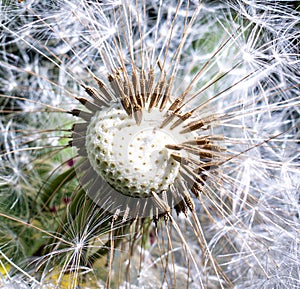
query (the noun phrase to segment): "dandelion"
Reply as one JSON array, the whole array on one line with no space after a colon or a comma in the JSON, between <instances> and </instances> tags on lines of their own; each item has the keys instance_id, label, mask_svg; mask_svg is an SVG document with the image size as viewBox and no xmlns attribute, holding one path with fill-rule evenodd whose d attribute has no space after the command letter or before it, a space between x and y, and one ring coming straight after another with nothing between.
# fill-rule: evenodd
<instances>
[{"instance_id":1,"label":"dandelion","mask_svg":"<svg viewBox=\"0 0 300 289\"><path fill-rule=\"evenodd\" d=\"M299 119L299 14L296 1L272 2L268 1L209 3L193 1L70 1L51 3L40 1L3 1L1 8L1 43L0 62L1 116L0 215L1 219L0 260L2 267L9 266L0 288L19 282L31 288L199 288L299 288Z\"/></svg>"}]
</instances>

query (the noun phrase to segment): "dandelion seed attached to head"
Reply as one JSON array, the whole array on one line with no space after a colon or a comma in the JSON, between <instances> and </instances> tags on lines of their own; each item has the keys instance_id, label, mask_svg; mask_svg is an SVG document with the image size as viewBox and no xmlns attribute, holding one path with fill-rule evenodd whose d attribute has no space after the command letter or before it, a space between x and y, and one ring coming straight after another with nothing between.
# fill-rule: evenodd
<instances>
[{"instance_id":1,"label":"dandelion seed attached to head","mask_svg":"<svg viewBox=\"0 0 300 289\"><path fill-rule=\"evenodd\" d=\"M182 113L178 109L182 96L176 97L169 95L170 87L166 85L166 79L156 81L152 70L149 73L141 72L139 77L135 73L131 80L127 75L118 72L108 77L109 85L105 85L101 80L97 79L99 89L84 86L86 91L92 97L91 101L83 98L77 99L90 111L74 110L71 113L84 119L86 123L78 123L73 126L73 145L79 148L79 154L85 158L85 162L79 169L81 183L87 191L89 195L101 205L109 206L111 211L118 209L132 217L143 216L161 216L167 214L174 206L177 212L186 212L186 207L193 208L190 192L199 197L201 188L204 184L205 173L216 159L217 146L211 145L211 137L208 133L207 124L200 120L186 121L193 113Z\"/></svg>"},{"instance_id":2,"label":"dandelion seed attached to head","mask_svg":"<svg viewBox=\"0 0 300 289\"><path fill-rule=\"evenodd\" d=\"M166 145L177 142L171 131L163 130L159 129L159 123L154 123L162 117L162 113L158 111L145 112L140 125L130 118L120 106L113 106L107 109L101 110L93 116L87 130L86 146L89 160L94 170L116 189L126 195L140 197L148 197L152 191L159 193L163 190L167 190L170 184L173 183L179 172L179 165L172 160L170 153Z\"/></svg>"}]
</instances>

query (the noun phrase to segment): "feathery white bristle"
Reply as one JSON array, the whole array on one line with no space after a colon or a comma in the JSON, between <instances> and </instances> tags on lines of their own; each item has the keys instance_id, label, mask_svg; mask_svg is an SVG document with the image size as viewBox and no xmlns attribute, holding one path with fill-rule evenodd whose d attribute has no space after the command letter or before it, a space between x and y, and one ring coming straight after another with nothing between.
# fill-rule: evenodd
<instances>
[{"instance_id":1,"label":"feathery white bristle","mask_svg":"<svg viewBox=\"0 0 300 289\"><path fill-rule=\"evenodd\" d=\"M41 278L41 283L30 287L41 289L44 282L53 287L59 287L64 276L69 277L66 287L75 288L74 280L90 270L102 287L163 288L300 288L299 229L300 201L299 194L300 172L299 125L300 105L299 94L300 72L299 49L299 1L288 0L224 1L126 0L112 1L62 0L56 1L28 0L6 0L0 4L0 240L0 248L15 265L14 275L7 275L0 287L14 286L25 272ZM151 94L157 86L171 87L168 103L183 95L174 114L193 112L191 119L184 120L182 127L196 120L206 120L207 125L194 132L199 137L203 131L210 146L226 147L226 150L216 150L203 171L197 170L195 163L177 162L172 173L170 150L164 146L183 142L169 125L154 132L143 120L139 126L122 109L123 121L111 112L119 110L111 105L90 116L89 131L72 131L72 124L80 121L67 111L87 109L78 103L78 98L87 97L84 86L97 87L97 80L112 75L131 80L135 71L145 76L146 91ZM85 195L73 169L77 165L85 169L88 163L81 160L87 153L94 170L117 187L113 164L120 172L121 191L138 196L147 196L141 185L146 185L147 190L170 187L171 193L182 197L173 212L184 212L177 217L168 209L164 219L157 215L153 226L147 219L135 219L129 225L125 216L119 219L117 209L113 218L99 214L99 206L84 203ZM149 111L143 110L143 118L164 119L156 107ZM118 134L117 127L121 121L132 126ZM74 141L80 142L82 150L72 151L69 146ZM85 178L94 180L89 163ZM187 183L195 181L195 175L199 177L197 185L186 188ZM115 148L124 142L126 153ZM160 177L166 171L169 179L162 182ZM125 189L125 178L130 179L130 189ZM117 152L122 155L113 159L111 153ZM194 203L195 209L189 211L185 208ZM99 147L107 152L101 155L97 153ZM103 209L111 206L105 198ZM110 163L110 169L104 169L104 162ZM152 144L157 148L152 159ZM129 159L129 152L137 157ZM189 139L188 134L178 134ZM127 138L131 131L134 138ZM146 129L148 137L142 137ZM102 124L108 132L100 129Z\"/></svg>"}]
</instances>

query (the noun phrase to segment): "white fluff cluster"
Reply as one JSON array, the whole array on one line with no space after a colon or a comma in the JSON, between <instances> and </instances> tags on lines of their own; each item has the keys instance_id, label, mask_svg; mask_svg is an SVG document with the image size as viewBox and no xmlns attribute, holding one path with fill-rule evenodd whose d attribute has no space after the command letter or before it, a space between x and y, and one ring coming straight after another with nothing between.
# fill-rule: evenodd
<instances>
[{"instance_id":1,"label":"white fluff cluster","mask_svg":"<svg viewBox=\"0 0 300 289\"><path fill-rule=\"evenodd\" d=\"M195 212L173 217L170 223L161 222L156 226L150 224L144 237L142 230L133 237L134 224L122 236L127 240L120 248L110 243L109 251L115 252L115 260L110 256L100 264L110 272L104 276L98 265L92 268L103 286L141 288L300 288L300 282L300 165L300 89L299 12L298 1L178 1L172 0L162 1L130 0L108 1L77 0L73 1L12 1L2 1L0 11L0 249L16 263L15 276L21 275L19 265L33 275L33 269L24 265L41 244L40 240L29 251L27 241L34 236L26 231L34 227L45 230L49 215L44 219L39 217L45 211L42 205L40 211L33 205L47 187L48 178L65 172L64 167L69 159L78 155L67 147L71 125L77 120L66 113L72 108L80 106L75 97L86 97L83 85L96 86L95 78L105 79L123 66L131 74L133 65L142 70L174 76L172 96L178 96L188 87L187 99L183 99L182 113L193 110L193 117L212 122L212 135L226 147L216 175L206 172L208 191L194 199ZM76 250L79 241L93 251L102 241L93 236L95 244L90 242L94 223L88 220L82 228L77 222L67 235L60 231L57 243L65 241L65 247L42 257L43 261L58 255L58 266L70 262L72 266L81 266L79 260L83 250ZM133 250L135 237L146 246ZM50 224L48 239L56 224ZM54 195L61 190L58 183ZM48 273L41 274L41 282ZM30 223L35 215L35 223Z\"/></svg>"}]
</instances>

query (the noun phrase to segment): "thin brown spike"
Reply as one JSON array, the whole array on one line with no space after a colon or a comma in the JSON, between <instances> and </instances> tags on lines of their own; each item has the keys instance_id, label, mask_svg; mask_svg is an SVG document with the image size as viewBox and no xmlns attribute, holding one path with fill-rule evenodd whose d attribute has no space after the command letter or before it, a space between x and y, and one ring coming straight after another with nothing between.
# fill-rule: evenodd
<instances>
[{"instance_id":1,"label":"thin brown spike","mask_svg":"<svg viewBox=\"0 0 300 289\"><path fill-rule=\"evenodd\" d=\"M157 86L152 94L151 93L150 100L148 108L148 112L151 112L152 109L155 105L157 101L158 95L158 89Z\"/></svg>"},{"instance_id":2,"label":"thin brown spike","mask_svg":"<svg viewBox=\"0 0 300 289\"><path fill-rule=\"evenodd\" d=\"M197 199L200 197L200 193L204 190L203 189L198 183L193 183L195 184L191 187L191 191Z\"/></svg>"},{"instance_id":3,"label":"thin brown spike","mask_svg":"<svg viewBox=\"0 0 300 289\"><path fill-rule=\"evenodd\" d=\"M166 105L170 99L170 97L168 93L164 93L164 95L162 97L162 101L160 107L160 111L163 111L166 106Z\"/></svg>"},{"instance_id":4,"label":"thin brown spike","mask_svg":"<svg viewBox=\"0 0 300 289\"><path fill-rule=\"evenodd\" d=\"M146 90L146 85L145 72L146 71L142 70L140 72L140 80L141 96L143 104L143 108L145 104Z\"/></svg>"},{"instance_id":5,"label":"thin brown spike","mask_svg":"<svg viewBox=\"0 0 300 289\"><path fill-rule=\"evenodd\" d=\"M117 77L118 77L120 76L115 76L111 74L108 76L108 80L110 83L110 85L116 96L119 97L121 96L121 92L122 90L119 83L117 79Z\"/></svg>"},{"instance_id":6,"label":"thin brown spike","mask_svg":"<svg viewBox=\"0 0 300 289\"><path fill-rule=\"evenodd\" d=\"M132 81L134 90L134 94L138 105L143 108L144 106L143 99L141 98L141 94L140 83L139 78L136 72L136 70L133 70L132 77Z\"/></svg>"},{"instance_id":7,"label":"thin brown spike","mask_svg":"<svg viewBox=\"0 0 300 289\"><path fill-rule=\"evenodd\" d=\"M84 120L89 122L93 115L94 114L92 114L88 112L83 111L78 109L74 109L70 111L67 113L73 114L71 115L76 116L82 118Z\"/></svg>"},{"instance_id":8,"label":"thin brown spike","mask_svg":"<svg viewBox=\"0 0 300 289\"><path fill-rule=\"evenodd\" d=\"M177 110L182 103L183 101L183 97L179 97L177 98L176 98L168 109L168 111L173 111Z\"/></svg>"},{"instance_id":9,"label":"thin brown spike","mask_svg":"<svg viewBox=\"0 0 300 289\"><path fill-rule=\"evenodd\" d=\"M128 90L128 92L127 97L128 95L132 104L133 105L137 105L137 101L135 95L134 88L132 82L128 79L125 80L125 81L128 88L127 88Z\"/></svg>"},{"instance_id":10,"label":"thin brown spike","mask_svg":"<svg viewBox=\"0 0 300 289\"><path fill-rule=\"evenodd\" d=\"M153 67L152 69L151 67L148 73L148 76L146 90L146 101L147 101L149 97L152 93L153 86L155 78L155 75Z\"/></svg>"},{"instance_id":11,"label":"thin brown spike","mask_svg":"<svg viewBox=\"0 0 300 289\"><path fill-rule=\"evenodd\" d=\"M145 105L143 96L141 94L137 94L139 95L136 95L136 99L138 104L141 108L144 108Z\"/></svg>"},{"instance_id":12,"label":"thin brown spike","mask_svg":"<svg viewBox=\"0 0 300 289\"><path fill-rule=\"evenodd\" d=\"M190 196L186 191L184 191L185 195L184 198L187 206L190 210L191 212L195 211L195 206L194 202Z\"/></svg>"},{"instance_id":13,"label":"thin brown spike","mask_svg":"<svg viewBox=\"0 0 300 289\"><path fill-rule=\"evenodd\" d=\"M99 87L99 89L100 89L105 86L104 82L100 79L96 77L93 78L96 80L96 81Z\"/></svg>"},{"instance_id":14,"label":"thin brown spike","mask_svg":"<svg viewBox=\"0 0 300 289\"><path fill-rule=\"evenodd\" d=\"M129 116L132 116L132 108L131 103L128 97L126 96L125 96L121 98L121 102L124 109Z\"/></svg>"},{"instance_id":15,"label":"thin brown spike","mask_svg":"<svg viewBox=\"0 0 300 289\"><path fill-rule=\"evenodd\" d=\"M181 150L182 148L182 147L178 145L168 144L164 146L167 148L173 150Z\"/></svg>"},{"instance_id":16,"label":"thin brown spike","mask_svg":"<svg viewBox=\"0 0 300 289\"><path fill-rule=\"evenodd\" d=\"M208 162L204 164L200 164L202 165L200 166L203 171L208 170L214 170L218 168L218 163L216 162Z\"/></svg>"},{"instance_id":17,"label":"thin brown spike","mask_svg":"<svg viewBox=\"0 0 300 289\"><path fill-rule=\"evenodd\" d=\"M172 111L175 112L179 111L182 107L184 105L182 105L185 98L191 89L191 88L187 89L186 89L184 93L175 99L168 109L168 111Z\"/></svg>"},{"instance_id":18,"label":"thin brown spike","mask_svg":"<svg viewBox=\"0 0 300 289\"><path fill-rule=\"evenodd\" d=\"M134 100L135 104L141 108L141 109L144 108L145 102L144 104L144 99L142 95L140 86L141 84L138 76L136 72L137 71L134 71L132 77L132 84L134 92Z\"/></svg>"},{"instance_id":19,"label":"thin brown spike","mask_svg":"<svg viewBox=\"0 0 300 289\"><path fill-rule=\"evenodd\" d=\"M126 80L123 82L123 90L124 94L128 96L130 93L128 84Z\"/></svg>"},{"instance_id":20,"label":"thin brown spike","mask_svg":"<svg viewBox=\"0 0 300 289\"><path fill-rule=\"evenodd\" d=\"M86 86L84 86L86 92L93 98L96 103L96 105L100 107L103 106L108 106L107 102L102 97L95 88Z\"/></svg>"},{"instance_id":21,"label":"thin brown spike","mask_svg":"<svg viewBox=\"0 0 300 289\"><path fill-rule=\"evenodd\" d=\"M196 145L203 145L208 144L212 141L220 141L224 140L224 136L222 135L204 135L202 136L197 136L195 139L183 142L183 144Z\"/></svg>"},{"instance_id":22,"label":"thin brown spike","mask_svg":"<svg viewBox=\"0 0 300 289\"><path fill-rule=\"evenodd\" d=\"M182 159L182 157L178 155L171 154L170 156L176 161L180 163L181 163Z\"/></svg>"},{"instance_id":23,"label":"thin brown spike","mask_svg":"<svg viewBox=\"0 0 300 289\"><path fill-rule=\"evenodd\" d=\"M141 98L140 98L139 94L136 94L134 84L133 85L129 79L126 83L128 87L129 95L135 119L137 124L139 125L142 119L142 108L143 106L141 102Z\"/></svg>"},{"instance_id":24,"label":"thin brown spike","mask_svg":"<svg viewBox=\"0 0 300 289\"><path fill-rule=\"evenodd\" d=\"M225 147L221 147L217 145L207 144L209 145L199 146L200 147L194 146L189 146L182 144L182 149L183 149L195 155L199 156L200 160L201 158L203 159L208 158L210 159L214 157L212 156L222 156L222 152L227 150L226 149Z\"/></svg>"},{"instance_id":25,"label":"thin brown spike","mask_svg":"<svg viewBox=\"0 0 300 289\"><path fill-rule=\"evenodd\" d=\"M173 76L172 76L169 81L166 88L164 95L163 95L160 107L160 111L163 111L165 107L168 102L169 100L170 102L170 94L172 89L174 78Z\"/></svg>"},{"instance_id":26,"label":"thin brown spike","mask_svg":"<svg viewBox=\"0 0 300 289\"><path fill-rule=\"evenodd\" d=\"M226 148L218 145L211 144L207 144L203 146L202 149L208 150L216 152L226 151Z\"/></svg>"},{"instance_id":27,"label":"thin brown spike","mask_svg":"<svg viewBox=\"0 0 300 289\"><path fill-rule=\"evenodd\" d=\"M195 130L202 128L205 124L205 122L204 121L200 119L201 120L199 120L192 122L184 127L186 128L180 131L181 134L188 133Z\"/></svg>"},{"instance_id":28,"label":"thin brown spike","mask_svg":"<svg viewBox=\"0 0 300 289\"><path fill-rule=\"evenodd\" d=\"M95 77L95 79L98 85L99 89L101 93L107 101L117 100L116 99L115 97L106 86L103 81L98 78Z\"/></svg>"},{"instance_id":29,"label":"thin brown spike","mask_svg":"<svg viewBox=\"0 0 300 289\"><path fill-rule=\"evenodd\" d=\"M149 111L154 107L156 107L160 100L163 93L164 88L165 86L166 80L166 76L164 73L164 77L162 81L159 81L155 88L154 92L151 96L150 98Z\"/></svg>"},{"instance_id":30,"label":"thin brown spike","mask_svg":"<svg viewBox=\"0 0 300 289\"><path fill-rule=\"evenodd\" d=\"M209 169L218 167L218 163L211 160L213 159L209 158L204 159L200 160L200 159L197 160L193 158L188 158L189 162L197 166L199 170L200 167L202 171L209 170Z\"/></svg>"},{"instance_id":31,"label":"thin brown spike","mask_svg":"<svg viewBox=\"0 0 300 289\"><path fill-rule=\"evenodd\" d=\"M210 143L210 142L209 138L200 138L198 139L197 139L186 141L181 144L185 145L205 145Z\"/></svg>"},{"instance_id":32,"label":"thin brown spike","mask_svg":"<svg viewBox=\"0 0 300 289\"><path fill-rule=\"evenodd\" d=\"M91 102L84 98L78 98L76 97L77 100L86 107L89 111L94 112L100 111L99 110L101 107Z\"/></svg>"},{"instance_id":33,"label":"thin brown spike","mask_svg":"<svg viewBox=\"0 0 300 289\"><path fill-rule=\"evenodd\" d=\"M132 114L132 108L130 100L128 96L124 94L124 88L123 90L124 85L121 86L121 81L120 76L116 75L117 76L109 75L108 78L109 81L113 90L116 94L121 100L122 105L128 115L131 116Z\"/></svg>"},{"instance_id":34,"label":"thin brown spike","mask_svg":"<svg viewBox=\"0 0 300 289\"><path fill-rule=\"evenodd\" d=\"M186 205L190 210L192 213L195 209L195 207L194 203L189 194L187 191L186 185L182 182L183 181L179 179L178 182L178 184L180 188L180 193L182 196L184 200Z\"/></svg>"},{"instance_id":35,"label":"thin brown spike","mask_svg":"<svg viewBox=\"0 0 300 289\"><path fill-rule=\"evenodd\" d=\"M173 129L182 123L190 117L192 116L193 112L188 112L186 113L183 115L178 117L180 118L169 128L172 129Z\"/></svg>"},{"instance_id":36,"label":"thin brown spike","mask_svg":"<svg viewBox=\"0 0 300 289\"><path fill-rule=\"evenodd\" d=\"M201 148L195 147L183 146L183 148L184 150L189 152L195 155L199 156L200 160L202 157L203 159L206 158L212 158L213 156L212 151L204 150Z\"/></svg>"}]
</instances>

